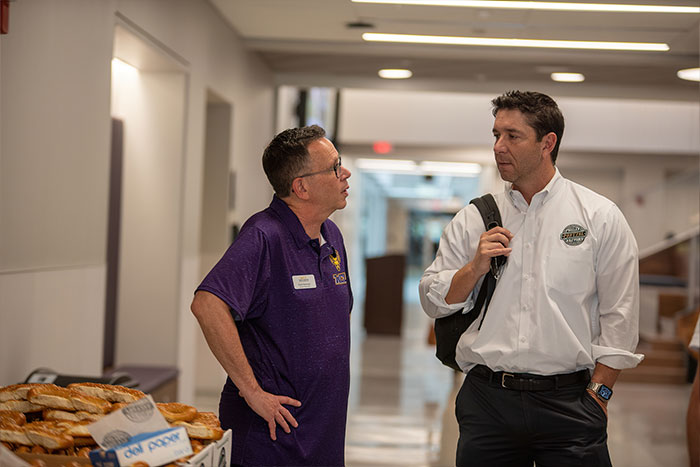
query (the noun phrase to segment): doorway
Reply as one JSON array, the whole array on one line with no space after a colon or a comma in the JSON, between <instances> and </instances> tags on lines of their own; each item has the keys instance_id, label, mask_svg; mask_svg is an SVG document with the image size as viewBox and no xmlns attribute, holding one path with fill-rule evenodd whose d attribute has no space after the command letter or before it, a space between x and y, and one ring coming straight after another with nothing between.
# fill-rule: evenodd
<instances>
[{"instance_id":1,"label":"doorway","mask_svg":"<svg viewBox=\"0 0 700 467\"><path fill-rule=\"evenodd\" d=\"M115 187L117 201L110 206L109 239L115 239L107 266L117 272L108 276L107 290L112 290L113 314L105 340L105 365L120 366L131 364L173 366L177 363L178 305L181 257L180 248L182 205L184 129L187 75L182 64L144 35L125 25L120 24L115 27L114 57L112 63L112 116L121 121L122 157L120 167L121 179Z\"/></svg>"},{"instance_id":2,"label":"doorway","mask_svg":"<svg viewBox=\"0 0 700 467\"><path fill-rule=\"evenodd\" d=\"M208 89L207 96L203 177L203 189L201 205L200 246L200 278L204 277L221 257L233 240L237 227L233 224L229 224L229 213L235 209L235 174L230 171L231 137L233 110L232 105ZM198 396L218 396L227 375L211 352L201 332L197 332L196 343L196 368L195 391Z\"/></svg>"}]
</instances>

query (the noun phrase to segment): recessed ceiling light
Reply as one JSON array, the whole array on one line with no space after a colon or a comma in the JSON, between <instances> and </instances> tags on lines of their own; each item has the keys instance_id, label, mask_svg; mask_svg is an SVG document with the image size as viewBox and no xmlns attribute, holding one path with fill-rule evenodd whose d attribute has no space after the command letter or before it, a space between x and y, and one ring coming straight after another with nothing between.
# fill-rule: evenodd
<instances>
[{"instance_id":1,"label":"recessed ceiling light","mask_svg":"<svg viewBox=\"0 0 700 467\"><path fill-rule=\"evenodd\" d=\"M407 69L382 69L378 71L378 75L382 78L389 79L407 79L412 77L412 71Z\"/></svg>"},{"instance_id":2,"label":"recessed ceiling light","mask_svg":"<svg viewBox=\"0 0 700 467\"><path fill-rule=\"evenodd\" d=\"M667 51L671 49L664 43L609 42L593 41L549 40L475 37L419 35L403 34L371 33L363 33L362 38L367 41L432 44L453 45L490 46L515 47L550 48L573 49L604 50L651 51Z\"/></svg>"},{"instance_id":3,"label":"recessed ceiling light","mask_svg":"<svg viewBox=\"0 0 700 467\"><path fill-rule=\"evenodd\" d=\"M677 72L677 76L682 79L692 81L696 81L700 82L700 68L689 68L687 69L682 69Z\"/></svg>"},{"instance_id":4,"label":"recessed ceiling light","mask_svg":"<svg viewBox=\"0 0 700 467\"><path fill-rule=\"evenodd\" d=\"M479 0L351 0L357 3L396 4L410 5L489 8L536 10L581 11L611 12L646 13L700 13L700 7L680 6L654 5L617 4L595 3L549 2L530 1Z\"/></svg>"},{"instance_id":5,"label":"recessed ceiling light","mask_svg":"<svg viewBox=\"0 0 700 467\"><path fill-rule=\"evenodd\" d=\"M550 74L552 81L563 82L583 82L585 78L583 74L579 73L561 72L554 72Z\"/></svg>"}]
</instances>

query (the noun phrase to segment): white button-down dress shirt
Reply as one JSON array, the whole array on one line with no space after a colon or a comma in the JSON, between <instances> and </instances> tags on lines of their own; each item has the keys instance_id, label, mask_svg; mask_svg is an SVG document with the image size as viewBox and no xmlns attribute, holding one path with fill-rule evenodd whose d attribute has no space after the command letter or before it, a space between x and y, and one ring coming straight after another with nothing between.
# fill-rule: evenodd
<instances>
[{"instance_id":1,"label":"white button-down dress shirt","mask_svg":"<svg viewBox=\"0 0 700 467\"><path fill-rule=\"evenodd\" d=\"M555 175L543 190L535 194L528 206L521 193L506 184L506 192L495 195L504 226L514 235L509 246L512 250L500 277L480 331L481 315L462 335L457 346L456 361L465 372L477 364L483 364L496 371L552 375L594 368L596 361L618 370L634 367L643 359L643 355L633 353L638 341L639 291L637 244L630 229L617 205L602 196L562 177L557 169ZM444 230L435 260L424 273L420 283L420 298L423 309L431 317L436 318L471 309L483 277L464 303L447 304L445 300L454 274L474 257L484 224L476 207L469 204L457 214Z\"/></svg>"}]
</instances>

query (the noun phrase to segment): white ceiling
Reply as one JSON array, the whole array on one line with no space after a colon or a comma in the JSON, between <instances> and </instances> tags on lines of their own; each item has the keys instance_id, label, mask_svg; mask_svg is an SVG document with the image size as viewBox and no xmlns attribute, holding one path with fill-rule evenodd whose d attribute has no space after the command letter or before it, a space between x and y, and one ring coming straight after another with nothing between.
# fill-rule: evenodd
<instances>
[{"instance_id":1,"label":"white ceiling","mask_svg":"<svg viewBox=\"0 0 700 467\"><path fill-rule=\"evenodd\" d=\"M209 0L242 37L246 46L268 64L281 84L306 85L392 87L455 91L498 92L514 87L534 89L558 95L604 96L697 100L700 93L698 83L683 81L675 77L678 69L699 66L700 14L596 13L483 9L453 7L385 5L353 3L349 0ZM441 35L636 42L665 42L671 47L669 52L645 52L593 51L368 43L361 39L362 32L404 33ZM408 67L414 71L414 78L401 82L388 82L377 77L378 68ZM587 80L582 84L554 83L548 78L551 71L570 71L584 73ZM700 0L615 0L615 3L630 3L699 6ZM374 27L349 28L348 23L367 22ZM589 4L606 2L588 0Z\"/></svg>"}]
</instances>

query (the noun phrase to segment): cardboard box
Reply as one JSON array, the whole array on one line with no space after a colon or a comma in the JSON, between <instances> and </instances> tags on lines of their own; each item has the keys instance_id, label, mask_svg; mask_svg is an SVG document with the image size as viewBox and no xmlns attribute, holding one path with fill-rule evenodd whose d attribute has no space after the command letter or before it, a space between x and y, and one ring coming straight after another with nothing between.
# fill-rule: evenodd
<instances>
[{"instance_id":1,"label":"cardboard box","mask_svg":"<svg viewBox=\"0 0 700 467\"><path fill-rule=\"evenodd\" d=\"M230 467L230 462L232 439L232 432L230 429L226 431L221 439L208 445L201 452L189 459L187 463L182 465L185 467Z\"/></svg>"},{"instance_id":2,"label":"cardboard box","mask_svg":"<svg viewBox=\"0 0 700 467\"><path fill-rule=\"evenodd\" d=\"M183 467L212 467L213 461L213 454L215 445L212 443L206 447L201 451L197 454L188 460L187 464L182 464Z\"/></svg>"}]
</instances>

